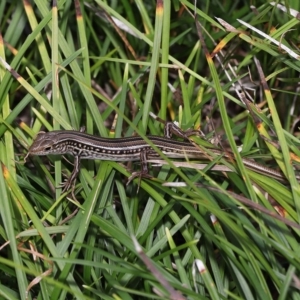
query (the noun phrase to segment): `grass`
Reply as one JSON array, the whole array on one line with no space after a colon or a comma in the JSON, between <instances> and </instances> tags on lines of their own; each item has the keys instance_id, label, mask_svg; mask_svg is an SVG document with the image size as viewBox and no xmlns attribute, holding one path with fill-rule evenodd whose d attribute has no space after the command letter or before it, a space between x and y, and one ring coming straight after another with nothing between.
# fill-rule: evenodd
<instances>
[{"instance_id":1,"label":"grass","mask_svg":"<svg viewBox=\"0 0 300 300\"><path fill-rule=\"evenodd\" d=\"M300 65L298 53L299 20L280 6L262 1L220 1L194 4L185 0L169 2L119 1L108 3L101 1L59 1L51 7L49 1L37 0L33 3L11 0L0 3L0 58L0 180L0 296L7 299L299 299L299 248L300 192L296 169L299 159L298 86ZM57 187L71 172L72 164L58 156L40 157L29 156L25 164L23 160L32 141L39 131L80 129L84 125L88 133L107 137L163 135L162 125L150 116L150 111L165 120L177 121L182 129L202 129L206 138L192 137L210 159L202 169L176 167L168 158L165 166L151 168L152 179L143 179L138 192L138 178L126 185L132 169L140 169L138 164L125 165L112 161L83 161L75 192L78 203ZM249 170L243 165L243 157L282 172L286 179L285 183ZM218 140L220 148L230 148L236 160L229 160L211 155L211 140ZM281 4L300 12L299 1L283 1ZM216 172L211 169L216 165L224 165L235 172ZM78 207L78 213L68 219L74 212Z\"/></svg>"}]
</instances>

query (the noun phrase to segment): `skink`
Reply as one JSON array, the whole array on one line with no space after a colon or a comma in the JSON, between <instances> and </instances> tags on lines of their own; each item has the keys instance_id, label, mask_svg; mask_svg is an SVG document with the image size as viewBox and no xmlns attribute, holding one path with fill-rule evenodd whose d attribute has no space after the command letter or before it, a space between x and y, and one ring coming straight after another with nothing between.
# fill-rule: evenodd
<instances>
[{"instance_id":1,"label":"skink","mask_svg":"<svg viewBox=\"0 0 300 300\"><path fill-rule=\"evenodd\" d=\"M94 159L116 161L141 161L142 167L141 171L134 175L133 178L138 176L147 177L148 173L147 160L159 157L159 155L142 137L110 138L97 137L80 131L69 131L59 130L50 132L40 132L29 149L27 156L32 155L67 154L72 154L75 158L74 169L69 179L64 186L64 190L68 190L75 181L79 171L80 159ZM155 136L146 136L157 148L169 158L208 159L209 155L196 146L189 142L175 140L170 138L172 133L183 138L188 138L189 134L188 135L172 123L166 123L165 132L165 137ZM285 181L283 175L275 170L259 164L251 160L243 158L243 162L245 166L252 170L279 180ZM231 153L222 151L217 149L210 149L211 153L232 160L233 156Z\"/></svg>"}]
</instances>

